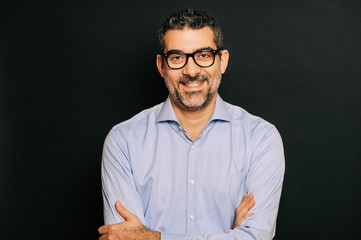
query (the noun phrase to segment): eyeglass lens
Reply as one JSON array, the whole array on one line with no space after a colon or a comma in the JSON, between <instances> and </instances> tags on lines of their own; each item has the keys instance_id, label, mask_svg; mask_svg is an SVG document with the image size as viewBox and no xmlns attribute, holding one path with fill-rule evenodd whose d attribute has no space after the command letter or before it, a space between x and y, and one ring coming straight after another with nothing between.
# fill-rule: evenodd
<instances>
[{"instance_id":1,"label":"eyeglass lens","mask_svg":"<svg viewBox=\"0 0 361 240\"><path fill-rule=\"evenodd\" d=\"M187 62L188 59L192 54L178 53L172 53L167 56L167 61L170 68L181 68L185 66ZM195 60L196 64L202 67L208 67L212 65L214 61L214 53L210 51L198 51L200 52L196 52L192 55L195 57L193 59Z\"/></svg>"}]
</instances>

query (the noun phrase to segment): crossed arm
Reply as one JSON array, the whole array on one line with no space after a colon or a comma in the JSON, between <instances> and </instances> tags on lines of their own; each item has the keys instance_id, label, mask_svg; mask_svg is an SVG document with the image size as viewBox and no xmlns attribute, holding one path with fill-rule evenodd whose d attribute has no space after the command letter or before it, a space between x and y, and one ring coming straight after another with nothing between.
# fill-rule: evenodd
<instances>
[{"instance_id":1,"label":"crossed arm","mask_svg":"<svg viewBox=\"0 0 361 240\"><path fill-rule=\"evenodd\" d=\"M234 225L234 229L222 234L197 235L175 234L167 232L162 232L161 239L179 239L206 240L244 239L271 240L275 233L276 220L281 192L284 172L284 162L282 142L276 129L273 128L260 140L250 159L248 168L247 177L244 182L246 191L253 192L248 197L254 197L258 204L251 208L256 215L249 219L248 210L242 210L241 204L236 210L236 213ZM101 235L100 239L153 239L160 239L160 233L150 231L145 227L146 221L141 210L142 204L134 185L134 181L130 166L128 161L126 149L127 144L120 141L126 141L119 136L111 135L106 142L103 154L103 162L102 171L104 204L105 208L104 213L108 223L116 223L116 224L102 226L99 230ZM115 200L121 200L123 204L133 212L129 212L123 207L113 208ZM125 221L117 223L121 219L120 215ZM116 157L120 155L124 157Z\"/></svg>"},{"instance_id":2,"label":"crossed arm","mask_svg":"<svg viewBox=\"0 0 361 240\"><path fill-rule=\"evenodd\" d=\"M115 206L117 211L122 217L125 221L120 223L108 225L101 226L98 231L101 235L100 240L135 240L139 239L150 240L161 240L161 234L160 232L148 230L139 219L138 217L130 212L118 201L115 204ZM255 201L252 192L250 195L246 194L239 205L236 210L236 215L233 229L239 226L243 220L249 217L254 215L254 213L248 213L251 208L255 205Z\"/></svg>"}]
</instances>

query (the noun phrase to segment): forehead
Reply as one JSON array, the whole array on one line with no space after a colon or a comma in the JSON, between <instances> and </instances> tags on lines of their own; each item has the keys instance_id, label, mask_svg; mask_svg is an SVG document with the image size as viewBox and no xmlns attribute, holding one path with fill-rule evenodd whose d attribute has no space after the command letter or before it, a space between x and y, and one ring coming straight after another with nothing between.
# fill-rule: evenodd
<instances>
[{"instance_id":1,"label":"forehead","mask_svg":"<svg viewBox=\"0 0 361 240\"><path fill-rule=\"evenodd\" d=\"M164 38L165 51L174 50L179 50L185 52L192 52L199 49L209 47L216 49L217 47L215 43L215 39L213 30L207 26L200 29L193 29L187 28L180 30L168 30L165 35Z\"/></svg>"}]
</instances>

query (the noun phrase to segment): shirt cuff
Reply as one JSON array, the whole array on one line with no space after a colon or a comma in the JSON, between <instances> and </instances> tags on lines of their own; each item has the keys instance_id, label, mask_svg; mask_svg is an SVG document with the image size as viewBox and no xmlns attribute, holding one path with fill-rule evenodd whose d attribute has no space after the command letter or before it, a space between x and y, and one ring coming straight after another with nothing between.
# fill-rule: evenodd
<instances>
[{"instance_id":1,"label":"shirt cuff","mask_svg":"<svg viewBox=\"0 0 361 240\"><path fill-rule=\"evenodd\" d=\"M161 232L161 240L187 240L188 238L186 234L173 234Z\"/></svg>"}]
</instances>

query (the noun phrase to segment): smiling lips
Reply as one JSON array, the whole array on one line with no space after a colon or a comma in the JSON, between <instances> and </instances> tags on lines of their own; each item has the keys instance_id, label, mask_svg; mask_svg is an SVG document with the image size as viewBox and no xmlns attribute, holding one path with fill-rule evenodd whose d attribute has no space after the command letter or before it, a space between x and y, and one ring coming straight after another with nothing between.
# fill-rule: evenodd
<instances>
[{"instance_id":1,"label":"smiling lips","mask_svg":"<svg viewBox=\"0 0 361 240\"><path fill-rule=\"evenodd\" d=\"M194 82L192 81L193 82L184 83L180 83L183 85L190 88L194 88L199 86L203 83L204 83L205 80L201 81Z\"/></svg>"},{"instance_id":2,"label":"smiling lips","mask_svg":"<svg viewBox=\"0 0 361 240\"><path fill-rule=\"evenodd\" d=\"M186 86L191 87L196 87L200 85L203 81L202 82L190 83L186 84Z\"/></svg>"}]
</instances>

